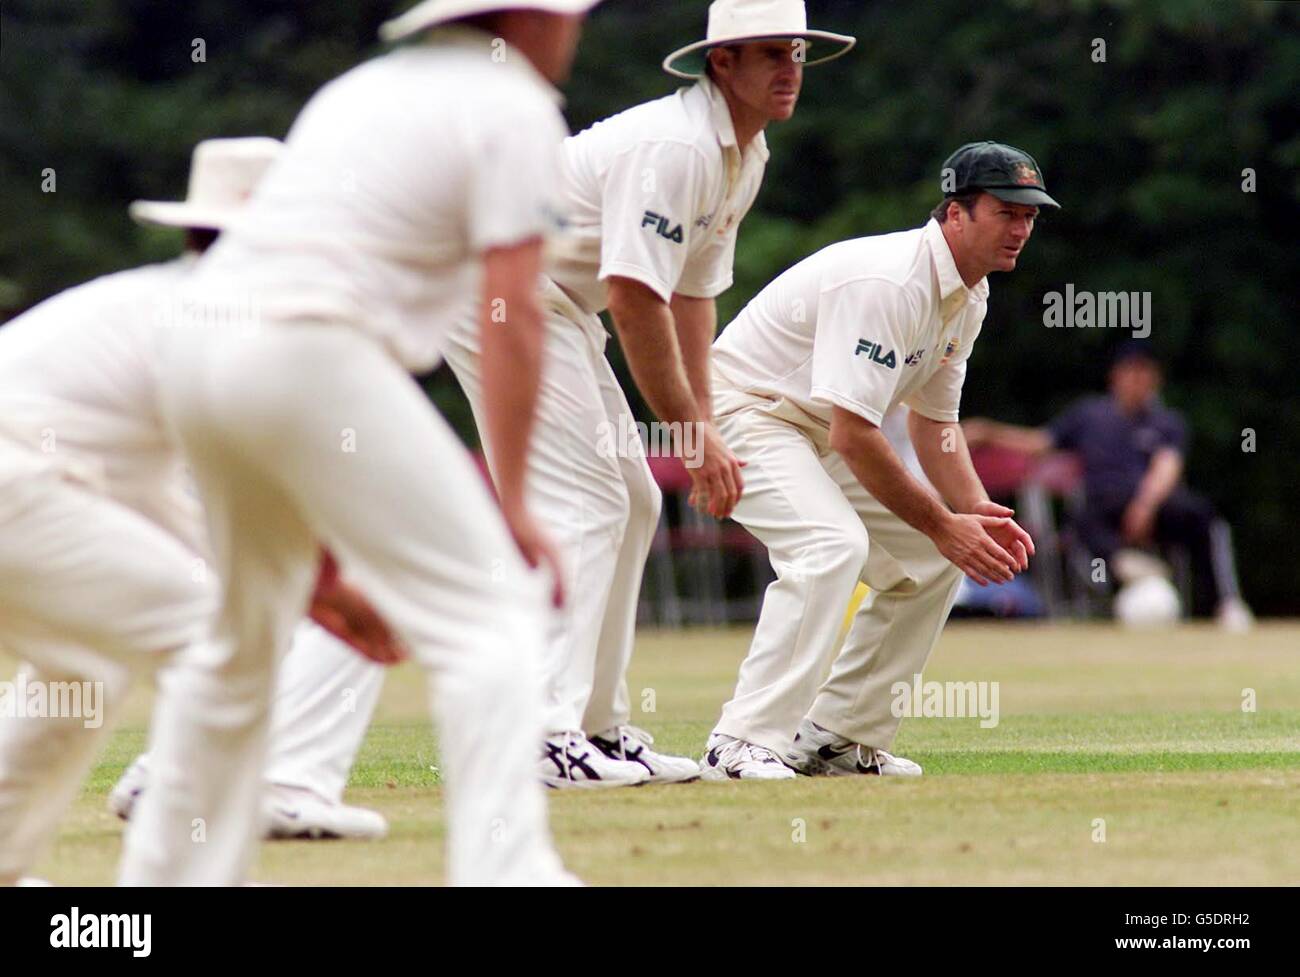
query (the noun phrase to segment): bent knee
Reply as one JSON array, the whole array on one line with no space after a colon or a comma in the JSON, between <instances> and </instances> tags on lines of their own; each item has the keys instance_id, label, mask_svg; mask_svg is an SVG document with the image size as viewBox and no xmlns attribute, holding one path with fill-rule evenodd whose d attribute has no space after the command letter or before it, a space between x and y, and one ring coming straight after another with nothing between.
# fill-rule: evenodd
<instances>
[{"instance_id":1,"label":"bent knee","mask_svg":"<svg viewBox=\"0 0 1300 977\"><path fill-rule=\"evenodd\" d=\"M867 532L844 529L818 535L809 545L801 549L788 564L787 573L800 577L813 577L857 581L865 571L870 550L870 542Z\"/></svg>"},{"instance_id":2,"label":"bent knee","mask_svg":"<svg viewBox=\"0 0 1300 977\"><path fill-rule=\"evenodd\" d=\"M627 497L627 521L654 526L658 524L663 506L663 496L648 467L643 465L644 471L626 481Z\"/></svg>"}]
</instances>

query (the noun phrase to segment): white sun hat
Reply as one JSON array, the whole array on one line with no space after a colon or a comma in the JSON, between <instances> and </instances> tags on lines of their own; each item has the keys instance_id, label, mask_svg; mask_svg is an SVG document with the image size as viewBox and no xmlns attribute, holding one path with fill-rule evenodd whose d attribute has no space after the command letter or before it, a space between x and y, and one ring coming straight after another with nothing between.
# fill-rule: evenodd
<instances>
[{"instance_id":1,"label":"white sun hat","mask_svg":"<svg viewBox=\"0 0 1300 977\"><path fill-rule=\"evenodd\" d=\"M223 229L244 205L268 168L277 160L284 146L279 140L267 137L207 139L198 144L193 153L187 198L182 202L134 201L129 208L130 217L141 223L184 228Z\"/></svg>"},{"instance_id":2,"label":"white sun hat","mask_svg":"<svg viewBox=\"0 0 1300 977\"><path fill-rule=\"evenodd\" d=\"M663 62L664 70L678 77L696 79L704 74L708 48L765 40L806 39L811 51L819 52L828 45L830 52L805 59L803 64L810 65L830 61L847 53L856 43L855 37L807 28L807 15L804 0L714 0L709 7L707 38L673 52Z\"/></svg>"},{"instance_id":3,"label":"white sun hat","mask_svg":"<svg viewBox=\"0 0 1300 977\"><path fill-rule=\"evenodd\" d=\"M474 15L512 9L526 9L561 14L586 13L601 0L424 0L403 14L381 25L379 34L382 40L389 42L399 41L429 28Z\"/></svg>"}]
</instances>

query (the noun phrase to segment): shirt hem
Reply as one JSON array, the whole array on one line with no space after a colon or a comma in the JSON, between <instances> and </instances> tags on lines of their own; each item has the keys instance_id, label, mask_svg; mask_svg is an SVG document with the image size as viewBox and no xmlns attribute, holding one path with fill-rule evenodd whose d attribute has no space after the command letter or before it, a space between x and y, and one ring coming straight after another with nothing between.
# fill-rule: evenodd
<instances>
[{"instance_id":1,"label":"shirt hem","mask_svg":"<svg viewBox=\"0 0 1300 977\"><path fill-rule=\"evenodd\" d=\"M664 303L670 303L673 292L672 288L652 274L637 266L621 263L609 263L601 266L598 275L598 280L607 283L608 279L613 276L629 278L638 282L651 289Z\"/></svg>"}]
</instances>

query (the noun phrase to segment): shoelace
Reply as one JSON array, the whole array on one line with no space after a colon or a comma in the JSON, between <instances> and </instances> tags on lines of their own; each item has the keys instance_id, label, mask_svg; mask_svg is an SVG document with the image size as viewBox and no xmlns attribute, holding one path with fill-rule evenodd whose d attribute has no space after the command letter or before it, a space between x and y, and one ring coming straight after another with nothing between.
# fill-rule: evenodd
<instances>
[{"instance_id":1,"label":"shoelace","mask_svg":"<svg viewBox=\"0 0 1300 977\"><path fill-rule=\"evenodd\" d=\"M629 724L626 724L618 728L621 732L639 741L648 746L653 745L655 741L652 735L643 729Z\"/></svg>"},{"instance_id":2,"label":"shoelace","mask_svg":"<svg viewBox=\"0 0 1300 977\"><path fill-rule=\"evenodd\" d=\"M882 762L880 758L882 755L882 751L878 751L872 748L859 745L857 748L857 763L861 769L869 769L874 766L882 770Z\"/></svg>"},{"instance_id":3,"label":"shoelace","mask_svg":"<svg viewBox=\"0 0 1300 977\"><path fill-rule=\"evenodd\" d=\"M755 744L743 742L739 751L745 759L760 763L783 763L771 749Z\"/></svg>"},{"instance_id":4,"label":"shoelace","mask_svg":"<svg viewBox=\"0 0 1300 977\"><path fill-rule=\"evenodd\" d=\"M639 742L646 746L652 746L654 742L653 736L643 729L629 724L625 724L614 728L615 735L614 740L617 744L619 754L621 759L627 760L631 759L625 744L625 737Z\"/></svg>"},{"instance_id":5,"label":"shoelace","mask_svg":"<svg viewBox=\"0 0 1300 977\"><path fill-rule=\"evenodd\" d=\"M883 766L896 760L894 755L882 749L858 746L858 762L868 768L876 766L883 775Z\"/></svg>"}]
</instances>

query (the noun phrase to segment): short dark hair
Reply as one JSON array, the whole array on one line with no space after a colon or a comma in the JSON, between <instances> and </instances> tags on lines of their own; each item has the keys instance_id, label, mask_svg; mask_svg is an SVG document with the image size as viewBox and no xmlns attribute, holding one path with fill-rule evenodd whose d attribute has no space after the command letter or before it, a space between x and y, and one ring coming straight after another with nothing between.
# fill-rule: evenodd
<instances>
[{"instance_id":1,"label":"short dark hair","mask_svg":"<svg viewBox=\"0 0 1300 977\"><path fill-rule=\"evenodd\" d=\"M1117 346L1111 357L1111 368L1134 362L1141 362L1157 370L1161 370L1161 361L1154 348L1146 339L1129 339Z\"/></svg>"},{"instance_id":2,"label":"short dark hair","mask_svg":"<svg viewBox=\"0 0 1300 977\"><path fill-rule=\"evenodd\" d=\"M973 218L974 203L984 191L980 190L973 190L946 197L931 211L931 216L941 224L946 222L948 215L948 204L955 202Z\"/></svg>"},{"instance_id":3,"label":"short dark hair","mask_svg":"<svg viewBox=\"0 0 1300 977\"><path fill-rule=\"evenodd\" d=\"M214 228L187 227L185 231L185 250L201 253L207 250L217 239L221 232Z\"/></svg>"},{"instance_id":4,"label":"short dark hair","mask_svg":"<svg viewBox=\"0 0 1300 977\"><path fill-rule=\"evenodd\" d=\"M491 33L497 33L503 11L498 10L469 15L450 22L454 24L472 27Z\"/></svg>"}]
</instances>

